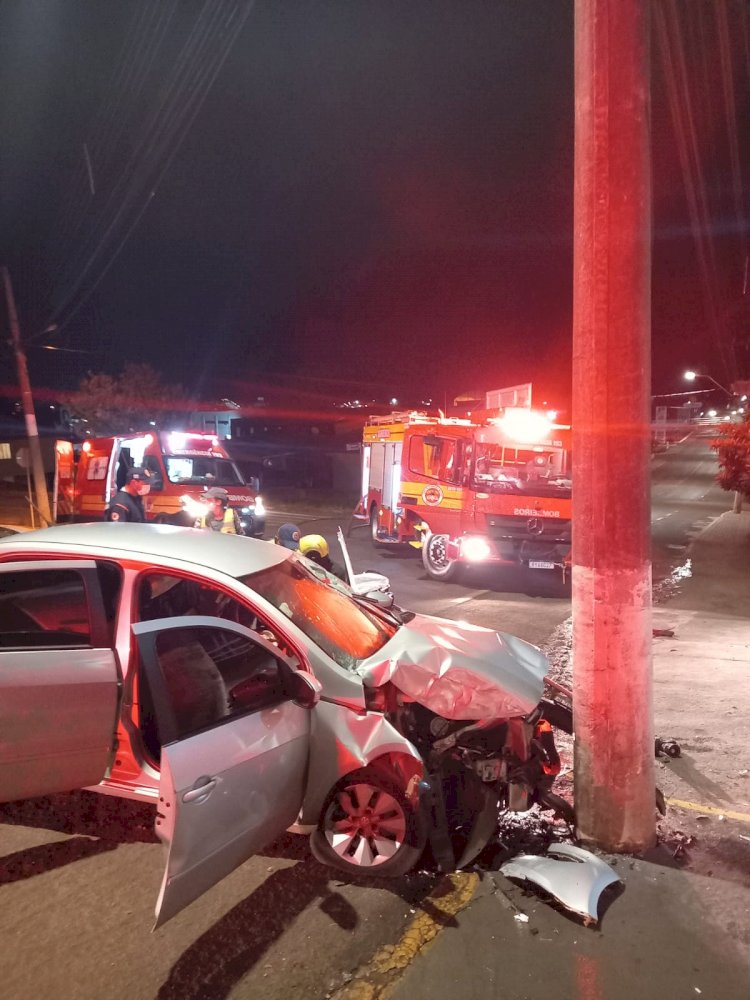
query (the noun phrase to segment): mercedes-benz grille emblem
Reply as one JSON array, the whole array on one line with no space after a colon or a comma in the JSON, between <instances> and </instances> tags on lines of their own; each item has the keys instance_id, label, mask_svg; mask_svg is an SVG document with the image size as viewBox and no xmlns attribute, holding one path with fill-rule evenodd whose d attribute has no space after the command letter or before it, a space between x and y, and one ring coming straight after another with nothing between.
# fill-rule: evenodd
<instances>
[{"instance_id":1,"label":"mercedes-benz grille emblem","mask_svg":"<svg viewBox=\"0 0 750 1000\"><path fill-rule=\"evenodd\" d=\"M542 535L544 528L544 524L542 519L534 517L536 518L530 518L527 522L527 528L530 534L537 535Z\"/></svg>"}]
</instances>

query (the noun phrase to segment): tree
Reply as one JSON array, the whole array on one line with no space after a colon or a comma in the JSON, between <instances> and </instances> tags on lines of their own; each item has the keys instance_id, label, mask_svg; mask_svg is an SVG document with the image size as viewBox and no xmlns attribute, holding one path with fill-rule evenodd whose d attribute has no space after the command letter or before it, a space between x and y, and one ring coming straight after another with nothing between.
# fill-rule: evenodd
<instances>
[{"instance_id":1,"label":"tree","mask_svg":"<svg viewBox=\"0 0 750 1000\"><path fill-rule=\"evenodd\" d=\"M717 452L719 463L719 471L717 481L725 491L735 491L735 511L740 512L742 499L750 500L750 419L746 419L739 423L731 423L722 429L720 435L712 443L712 448Z\"/></svg>"},{"instance_id":2,"label":"tree","mask_svg":"<svg viewBox=\"0 0 750 1000\"><path fill-rule=\"evenodd\" d=\"M95 435L121 434L141 430L148 427L151 422L165 422L177 413L190 408L190 403L184 399L184 393L180 386L164 383L159 373L146 364L128 363L118 377L103 373L89 373L81 382L77 391L71 396L70 403L77 416L87 421L89 430Z\"/></svg>"}]
</instances>

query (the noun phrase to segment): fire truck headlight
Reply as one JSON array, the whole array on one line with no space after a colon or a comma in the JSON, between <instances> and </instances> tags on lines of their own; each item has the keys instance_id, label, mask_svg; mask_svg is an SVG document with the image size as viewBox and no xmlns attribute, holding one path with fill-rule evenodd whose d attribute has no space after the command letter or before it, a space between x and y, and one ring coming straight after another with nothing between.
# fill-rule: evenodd
<instances>
[{"instance_id":1,"label":"fire truck headlight","mask_svg":"<svg viewBox=\"0 0 750 1000\"><path fill-rule=\"evenodd\" d=\"M472 537L464 538L461 543L461 554L464 559L469 562L481 562L489 558L491 554L491 548L488 542L482 537Z\"/></svg>"},{"instance_id":2,"label":"fire truck headlight","mask_svg":"<svg viewBox=\"0 0 750 1000\"><path fill-rule=\"evenodd\" d=\"M259 494L255 499L254 509L254 513L258 516L265 516L266 510L261 496ZM254 508L247 508L247 511L249 512Z\"/></svg>"}]
</instances>

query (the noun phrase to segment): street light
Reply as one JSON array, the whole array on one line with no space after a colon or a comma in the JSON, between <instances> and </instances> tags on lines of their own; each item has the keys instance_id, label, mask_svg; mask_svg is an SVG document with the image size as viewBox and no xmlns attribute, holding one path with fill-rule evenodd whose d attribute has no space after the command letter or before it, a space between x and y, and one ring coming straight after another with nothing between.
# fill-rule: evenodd
<instances>
[{"instance_id":1,"label":"street light","mask_svg":"<svg viewBox=\"0 0 750 1000\"><path fill-rule=\"evenodd\" d=\"M732 398L732 393L722 385L716 381L713 377L707 374L696 372L692 370L688 370L684 372L685 380L692 382L697 378L702 378L707 379L724 392L725 392L730 399Z\"/></svg>"},{"instance_id":2,"label":"street light","mask_svg":"<svg viewBox=\"0 0 750 1000\"><path fill-rule=\"evenodd\" d=\"M32 336L24 339L27 346L34 344L40 339L45 336L56 332L59 328L58 323L50 323L45 329L41 330Z\"/></svg>"},{"instance_id":3,"label":"street light","mask_svg":"<svg viewBox=\"0 0 750 1000\"><path fill-rule=\"evenodd\" d=\"M97 353L99 352L80 349L75 349L46 344L42 345L38 345L39 349L68 353L91 354Z\"/></svg>"}]
</instances>

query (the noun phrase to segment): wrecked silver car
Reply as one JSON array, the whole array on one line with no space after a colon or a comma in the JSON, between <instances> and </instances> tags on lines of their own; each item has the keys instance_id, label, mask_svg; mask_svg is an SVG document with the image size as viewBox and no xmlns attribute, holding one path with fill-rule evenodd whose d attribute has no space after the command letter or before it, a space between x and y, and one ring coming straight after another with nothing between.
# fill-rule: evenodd
<instances>
[{"instance_id":1,"label":"wrecked silver car","mask_svg":"<svg viewBox=\"0 0 750 1000\"><path fill-rule=\"evenodd\" d=\"M159 525L93 524L56 527L0 539L0 802L85 787L155 803L157 832L167 849L167 863L157 908L157 925L171 917L286 829L309 834L315 857L346 872L398 876L411 869L428 848L441 868L466 865L494 835L500 807L521 810L538 801L570 816L570 807L550 790L559 766L552 728L571 728L570 710L545 694L546 659L536 648L500 632L377 606L295 553L254 539Z\"/></svg>"}]
</instances>

